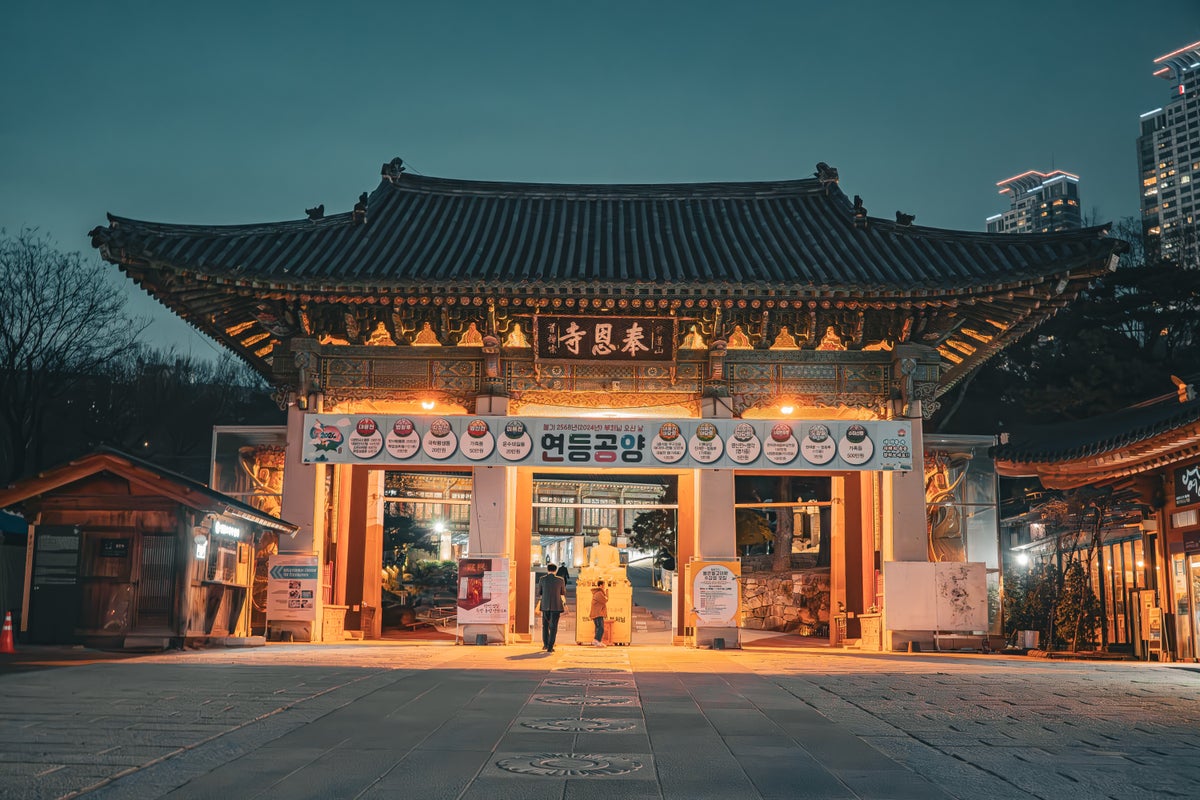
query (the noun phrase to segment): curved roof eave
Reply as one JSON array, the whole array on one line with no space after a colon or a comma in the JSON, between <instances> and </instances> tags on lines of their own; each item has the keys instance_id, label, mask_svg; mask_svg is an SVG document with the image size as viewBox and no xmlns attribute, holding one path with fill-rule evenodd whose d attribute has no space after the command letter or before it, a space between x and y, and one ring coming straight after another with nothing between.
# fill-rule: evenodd
<instances>
[{"instance_id":1,"label":"curved roof eave","mask_svg":"<svg viewBox=\"0 0 1200 800\"><path fill-rule=\"evenodd\" d=\"M998 473L1010 477L1037 477L1049 488L1069 488L1093 481L1136 474L1183 461L1200 454L1200 400L1181 403L1172 395L1154 401L1093 418L1054 425L1032 426L1010 435L1009 442L992 449Z\"/></svg>"},{"instance_id":2,"label":"curved roof eave","mask_svg":"<svg viewBox=\"0 0 1200 800\"><path fill-rule=\"evenodd\" d=\"M449 286L509 287L529 283L544 286L669 285L809 288L821 292L944 292L1037 279L1068 265L1088 264L1123 251L1123 242L1107 238L1107 226L1060 234L989 234L904 225L875 217L855 222L852 206L837 186L806 180L755 183L635 185L551 185L458 181L405 175L394 182L385 179L368 199L364 223L352 212L317 219L230 226L175 225L109 215L109 227L92 230L93 243L113 261L146 264L198 277L254 284L354 287Z\"/></svg>"}]
</instances>

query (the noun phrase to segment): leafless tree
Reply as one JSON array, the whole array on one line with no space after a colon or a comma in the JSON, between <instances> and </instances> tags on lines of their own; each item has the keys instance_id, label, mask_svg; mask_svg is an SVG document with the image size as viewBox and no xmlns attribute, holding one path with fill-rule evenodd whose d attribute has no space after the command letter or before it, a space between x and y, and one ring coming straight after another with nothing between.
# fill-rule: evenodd
<instances>
[{"instance_id":1,"label":"leafless tree","mask_svg":"<svg viewBox=\"0 0 1200 800\"><path fill-rule=\"evenodd\" d=\"M0 481L8 483L40 467L42 434L48 425L70 426L70 419L52 420L45 418L50 401L76 390L86 378L128 357L149 320L129 317L123 291L111 280L108 270L98 262L84 260L79 253L65 253L56 248L47 236L26 228L13 236L0 229Z\"/></svg>"}]
</instances>

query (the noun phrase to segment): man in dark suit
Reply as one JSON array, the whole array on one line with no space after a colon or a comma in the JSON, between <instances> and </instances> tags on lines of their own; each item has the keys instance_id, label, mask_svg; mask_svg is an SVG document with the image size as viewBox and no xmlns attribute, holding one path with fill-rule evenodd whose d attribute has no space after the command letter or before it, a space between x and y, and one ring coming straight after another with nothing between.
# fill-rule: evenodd
<instances>
[{"instance_id":1,"label":"man in dark suit","mask_svg":"<svg viewBox=\"0 0 1200 800\"><path fill-rule=\"evenodd\" d=\"M550 563L547 574L539 580L536 593L540 606L542 618L542 630L543 650L547 652L554 652L554 648L560 616L565 609L566 590L565 583L557 574L557 566Z\"/></svg>"}]
</instances>

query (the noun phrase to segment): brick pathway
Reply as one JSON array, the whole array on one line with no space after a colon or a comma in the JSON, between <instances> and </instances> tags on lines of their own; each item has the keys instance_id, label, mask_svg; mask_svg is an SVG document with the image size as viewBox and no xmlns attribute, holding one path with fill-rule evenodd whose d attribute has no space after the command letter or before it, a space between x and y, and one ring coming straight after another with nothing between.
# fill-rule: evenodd
<instances>
[{"instance_id":1,"label":"brick pathway","mask_svg":"<svg viewBox=\"0 0 1200 800\"><path fill-rule=\"evenodd\" d=\"M874 655L824 649L753 648L717 652L655 646L590 648L568 645L548 656L535 645L470 647L431 644L362 643L350 645L278 645L250 650L182 652L5 674L0 723L0 797L231 798L563 798L943 798L1143 798L1200 796L1200 668L1184 665L1079 663L985 656L918 654Z\"/></svg>"}]
</instances>

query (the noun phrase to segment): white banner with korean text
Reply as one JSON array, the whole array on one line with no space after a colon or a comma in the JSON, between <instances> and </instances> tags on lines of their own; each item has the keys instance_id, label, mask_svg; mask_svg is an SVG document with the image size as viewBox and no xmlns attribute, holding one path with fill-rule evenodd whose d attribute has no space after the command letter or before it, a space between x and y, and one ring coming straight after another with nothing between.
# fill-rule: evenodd
<instances>
[{"instance_id":1,"label":"white banner with korean text","mask_svg":"<svg viewBox=\"0 0 1200 800\"><path fill-rule=\"evenodd\" d=\"M307 463L377 464L383 466L519 466L600 469L660 468L687 469L765 469L795 471L912 471L912 421L886 421L742 420L594 418L543 418L456 416L416 416L336 413L305 415L303 460Z\"/></svg>"}]
</instances>

